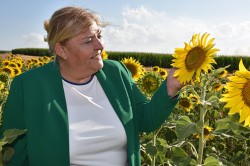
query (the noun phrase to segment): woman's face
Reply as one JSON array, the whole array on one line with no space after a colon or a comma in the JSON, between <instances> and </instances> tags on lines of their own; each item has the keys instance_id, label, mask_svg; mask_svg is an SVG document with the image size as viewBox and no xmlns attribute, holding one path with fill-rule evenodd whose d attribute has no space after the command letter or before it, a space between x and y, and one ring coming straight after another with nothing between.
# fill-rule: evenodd
<instances>
[{"instance_id":1,"label":"woman's face","mask_svg":"<svg viewBox=\"0 0 250 166\"><path fill-rule=\"evenodd\" d=\"M70 70L74 72L81 72L86 73L93 74L99 70L103 67L103 63L101 53L104 48L103 43L101 39L101 31L95 22L86 30L88 31L83 32L67 41L65 45L60 45L63 50L63 51L60 56L63 60L63 64L67 69L65 70Z\"/></svg>"}]
</instances>

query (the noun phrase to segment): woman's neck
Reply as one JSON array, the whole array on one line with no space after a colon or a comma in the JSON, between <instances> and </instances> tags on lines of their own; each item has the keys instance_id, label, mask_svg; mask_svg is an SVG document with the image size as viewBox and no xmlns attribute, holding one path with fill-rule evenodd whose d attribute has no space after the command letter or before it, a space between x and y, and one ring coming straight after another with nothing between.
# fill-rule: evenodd
<instances>
[{"instance_id":1,"label":"woman's neck","mask_svg":"<svg viewBox=\"0 0 250 166\"><path fill-rule=\"evenodd\" d=\"M91 79L94 74L95 73L87 73L76 71L74 71L68 68L62 67L60 64L60 72L62 77L66 80L73 83L80 84L87 82Z\"/></svg>"}]
</instances>

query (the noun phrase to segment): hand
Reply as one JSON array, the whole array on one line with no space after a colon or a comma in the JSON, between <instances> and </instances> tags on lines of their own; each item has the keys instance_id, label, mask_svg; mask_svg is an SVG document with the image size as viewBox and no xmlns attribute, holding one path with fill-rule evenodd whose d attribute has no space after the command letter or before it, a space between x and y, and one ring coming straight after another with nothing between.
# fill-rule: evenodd
<instances>
[{"instance_id":1,"label":"hand","mask_svg":"<svg viewBox=\"0 0 250 166\"><path fill-rule=\"evenodd\" d=\"M168 95L171 97L175 96L176 94L183 86L175 76L174 78L174 74L177 69L176 68L172 68L169 73L167 79L166 83L167 85Z\"/></svg>"}]
</instances>

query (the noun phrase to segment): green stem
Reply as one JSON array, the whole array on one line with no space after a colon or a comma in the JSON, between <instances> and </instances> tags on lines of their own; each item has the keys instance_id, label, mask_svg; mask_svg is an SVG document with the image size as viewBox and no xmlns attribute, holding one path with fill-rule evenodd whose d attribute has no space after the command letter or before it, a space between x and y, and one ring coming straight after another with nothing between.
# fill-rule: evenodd
<instances>
[{"instance_id":1,"label":"green stem","mask_svg":"<svg viewBox=\"0 0 250 166\"><path fill-rule=\"evenodd\" d=\"M153 145L155 148L156 144L156 138L157 134L154 130L153 139ZM151 166L155 166L156 159L154 154L153 156L153 159L151 165Z\"/></svg>"},{"instance_id":2,"label":"green stem","mask_svg":"<svg viewBox=\"0 0 250 166\"><path fill-rule=\"evenodd\" d=\"M202 126L202 127L199 139L199 144L198 155L198 159L197 164L200 165L202 164L203 153L204 143L204 120L203 116L204 112L202 109L200 112L200 119Z\"/></svg>"},{"instance_id":3,"label":"green stem","mask_svg":"<svg viewBox=\"0 0 250 166\"><path fill-rule=\"evenodd\" d=\"M154 148L156 145L156 141L158 133L159 133L162 128L162 126L156 131L154 131L153 138L153 144ZM156 162L156 158L154 154L153 159L151 165L151 166L155 166Z\"/></svg>"},{"instance_id":4,"label":"green stem","mask_svg":"<svg viewBox=\"0 0 250 166\"><path fill-rule=\"evenodd\" d=\"M201 127L201 132L199 136L199 143L198 156L197 163L198 165L202 165L203 155L205 143L204 136L204 125L205 121L206 105L205 101L206 91L206 85L205 85L202 91L201 97L203 102L202 106L203 106L200 110L200 120L202 128Z\"/></svg>"}]
</instances>

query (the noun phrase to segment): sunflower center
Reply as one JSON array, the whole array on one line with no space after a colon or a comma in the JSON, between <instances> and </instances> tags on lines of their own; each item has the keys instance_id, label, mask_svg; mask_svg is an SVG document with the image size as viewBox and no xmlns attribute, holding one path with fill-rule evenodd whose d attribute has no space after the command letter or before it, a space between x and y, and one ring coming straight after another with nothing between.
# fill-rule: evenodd
<instances>
[{"instance_id":1,"label":"sunflower center","mask_svg":"<svg viewBox=\"0 0 250 166\"><path fill-rule=\"evenodd\" d=\"M210 131L209 129L205 127L204 130L204 136L205 136L209 135Z\"/></svg>"},{"instance_id":2,"label":"sunflower center","mask_svg":"<svg viewBox=\"0 0 250 166\"><path fill-rule=\"evenodd\" d=\"M197 69L202 65L205 60L205 51L201 48L197 46L198 47L195 47L189 51L185 60L185 65L188 71L192 71Z\"/></svg>"},{"instance_id":3,"label":"sunflower center","mask_svg":"<svg viewBox=\"0 0 250 166\"><path fill-rule=\"evenodd\" d=\"M179 102L179 103L183 108L187 108L191 107L191 105L190 101L186 98L181 98Z\"/></svg>"},{"instance_id":4,"label":"sunflower center","mask_svg":"<svg viewBox=\"0 0 250 166\"><path fill-rule=\"evenodd\" d=\"M147 78L149 79L145 79L147 80L145 81L147 86L149 90L154 90L155 89L155 85L156 85L154 80L151 79L153 78Z\"/></svg>"},{"instance_id":5,"label":"sunflower center","mask_svg":"<svg viewBox=\"0 0 250 166\"><path fill-rule=\"evenodd\" d=\"M243 99L245 103L249 108L250 106L250 80L246 82L243 87L242 92Z\"/></svg>"}]
</instances>

